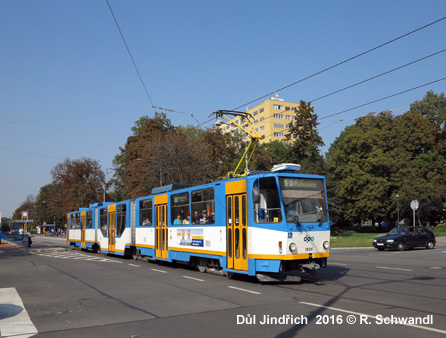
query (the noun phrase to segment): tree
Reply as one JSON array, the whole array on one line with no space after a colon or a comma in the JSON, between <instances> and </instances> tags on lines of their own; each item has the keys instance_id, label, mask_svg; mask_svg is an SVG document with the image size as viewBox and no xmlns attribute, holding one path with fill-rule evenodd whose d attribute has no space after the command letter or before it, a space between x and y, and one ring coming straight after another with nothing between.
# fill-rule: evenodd
<instances>
[{"instance_id":1,"label":"tree","mask_svg":"<svg viewBox=\"0 0 446 338\"><path fill-rule=\"evenodd\" d=\"M208 160L210 164L209 170L206 176L212 179L218 179L224 177L235 168L243 152L241 139L239 135L234 136L230 133L224 133L218 128L212 128L204 131L201 135L199 141L205 145Z\"/></svg>"},{"instance_id":2,"label":"tree","mask_svg":"<svg viewBox=\"0 0 446 338\"><path fill-rule=\"evenodd\" d=\"M51 171L53 182L57 187L56 192L53 196L51 208L57 210L56 217L60 219L66 216L67 212L76 210L82 207L88 207L88 205L102 200L102 195L101 188L105 182L105 176L98 161L84 157L78 160L74 160L66 159L62 162L56 165Z\"/></svg>"},{"instance_id":3,"label":"tree","mask_svg":"<svg viewBox=\"0 0 446 338\"><path fill-rule=\"evenodd\" d=\"M292 141L290 149L289 158L292 162L297 163L302 165L302 169L307 173L323 173L323 158L319 151L319 147L325 145L317 131L318 124L317 119L318 115L314 113L314 109L311 104L301 100L298 109L296 110L295 121L290 123L288 132L285 136L285 141L287 142Z\"/></svg>"},{"instance_id":4,"label":"tree","mask_svg":"<svg viewBox=\"0 0 446 338\"><path fill-rule=\"evenodd\" d=\"M436 94L432 91L428 91L424 97L422 101L416 101L410 105L410 110L418 113L422 115L422 116L438 126L438 128L444 131L446 124L446 98L444 93Z\"/></svg>"},{"instance_id":5,"label":"tree","mask_svg":"<svg viewBox=\"0 0 446 338\"><path fill-rule=\"evenodd\" d=\"M357 221L364 219L370 219L376 221L396 219L396 203L395 194L399 192L401 205L408 205L412 199L426 200L424 215L428 214L428 210L437 210L428 219L432 221L438 220L444 194L444 166L442 162L443 157L437 152L440 148L436 135L439 128L416 112L408 112L395 118L391 112L386 111L375 115L371 114L357 119L355 125L346 128L332 145L327 155L327 161L329 196L335 197L335 210L343 214L337 220ZM404 207L403 214L407 215Z\"/></svg>"}]
</instances>

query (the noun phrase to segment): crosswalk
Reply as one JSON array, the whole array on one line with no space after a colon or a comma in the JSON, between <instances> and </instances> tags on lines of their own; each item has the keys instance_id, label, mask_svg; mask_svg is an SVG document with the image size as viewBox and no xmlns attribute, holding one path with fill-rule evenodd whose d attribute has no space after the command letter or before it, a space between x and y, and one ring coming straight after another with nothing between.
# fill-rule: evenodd
<instances>
[{"instance_id":1,"label":"crosswalk","mask_svg":"<svg viewBox=\"0 0 446 338\"><path fill-rule=\"evenodd\" d=\"M0 288L0 337L21 338L28 338L36 335L38 331L31 320L28 313L25 308L21 298L15 288L11 287L12 288Z\"/></svg>"},{"instance_id":2,"label":"crosswalk","mask_svg":"<svg viewBox=\"0 0 446 338\"><path fill-rule=\"evenodd\" d=\"M106 258L101 255L88 255L83 253L71 251L64 251L60 252L30 252L35 255L60 259L74 260L89 261L98 262L115 263L122 264L122 261Z\"/></svg>"}]
</instances>

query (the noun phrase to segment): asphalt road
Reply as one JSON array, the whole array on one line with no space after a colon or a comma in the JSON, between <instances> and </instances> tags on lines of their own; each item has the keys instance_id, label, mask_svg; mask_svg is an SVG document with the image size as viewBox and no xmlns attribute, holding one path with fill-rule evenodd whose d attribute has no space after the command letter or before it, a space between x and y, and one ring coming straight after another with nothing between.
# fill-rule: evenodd
<instances>
[{"instance_id":1,"label":"asphalt road","mask_svg":"<svg viewBox=\"0 0 446 338\"><path fill-rule=\"evenodd\" d=\"M316 337L362 337L395 336L416 337L427 335L431 337L446 337L446 243L441 243L433 250L412 250L401 252L388 251L380 252L372 248L365 249L333 250L329 259L329 268L320 270L317 283L261 284L255 278L242 277L231 280L220 276L200 273L182 265L150 263L74 250L54 252L48 249L52 246L64 247L64 239L35 238L31 252L0 243L0 331L2 336L21 334L25 337L209 337L291 337L295 336ZM12 333L11 325L18 330Z\"/></svg>"}]
</instances>

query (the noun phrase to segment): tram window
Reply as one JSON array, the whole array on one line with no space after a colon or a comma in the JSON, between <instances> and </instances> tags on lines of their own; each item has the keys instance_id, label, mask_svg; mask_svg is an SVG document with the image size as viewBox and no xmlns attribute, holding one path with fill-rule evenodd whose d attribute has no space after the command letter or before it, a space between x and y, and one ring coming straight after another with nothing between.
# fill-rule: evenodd
<instances>
[{"instance_id":1,"label":"tram window","mask_svg":"<svg viewBox=\"0 0 446 338\"><path fill-rule=\"evenodd\" d=\"M187 220L187 216L190 216L189 205L189 192L171 195L171 225L189 224Z\"/></svg>"},{"instance_id":2,"label":"tram window","mask_svg":"<svg viewBox=\"0 0 446 338\"><path fill-rule=\"evenodd\" d=\"M117 237L121 236L125 228L126 224L126 205L124 204L122 205L118 205L116 208L117 223L116 228L116 235Z\"/></svg>"},{"instance_id":3,"label":"tram window","mask_svg":"<svg viewBox=\"0 0 446 338\"><path fill-rule=\"evenodd\" d=\"M70 217L70 227L71 229L75 229L75 214L71 214Z\"/></svg>"},{"instance_id":4,"label":"tram window","mask_svg":"<svg viewBox=\"0 0 446 338\"><path fill-rule=\"evenodd\" d=\"M253 191L254 209L254 215L256 223L278 223L282 221L282 214L278 190L275 178L273 177L267 177L258 179L254 183Z\"/></svg>"},{"instance_id":5,"label":"tram window","mask_svg":"<svg viewBox=\"0 0 446 338\"><path fill-rule=\"evenodd\" d=\"M74 229L79 229L80 227L80 215L79 213L75 213L71 215L71 228Z\"/></svg>"},{"instance_id":6,"label":"tram window","mask_svg":"<svg viewBox=\"0 0 446 338\"><path fill-rule=\"evenodd\" d=\"M144 200L140 201L140 206L139 204L140 209L139 216L139 222L141 226L151 226L152 224L152 199L146 199L148 200Z\"/></svg>"},{"instance_id":7,"label":"tram window","mask_svg":"<svg viewBox=\"0 0 446 338\"><path fill-rule=\"evenodd\" d=\"M192 224L215 224L215 208L214 189L212 188L207 189L192 191L191 195L192 217Z\"/></svg>"},{"instance_id":8,"label":"tram window","mask_svg":"<svg viewBox=\"0 0 446 338\"><path fill-rule=\"evenodd\" d=\"M239 215L239 196L235 196L234 200L235 208L234 206L234 211L235 225L238 226L240 222ZM237 232L236 234L238 234ZM238 259L238 256L237 257Z\"/></svg>"},{"instance_id":9,"label":"tram window","mask_svg":"<svg viewBox=\"0 0 446 338\"><path fill-rule=\"evenodd\" d=\"M299 223L320 222L325 222L328 220L328 216L326 208L325 187L323 180L319 179L295 178L281 177L279 179L287 222L293 222L298 221Z\"/></svg>"},{"instance_id":10,"label":"tram window","mask_svg":"<svg viewBox=\"0 0 446 338\"><path fill-rule=\"evenodd\" d=\"M108 236L107 222L108 218L108 213L106 208L102 208L104 209L100 209L100 228L103 235L104 236Z\"/></svg>"},{"instance_id":11,"label":"tram window","mask_svg":"<svg viewBox=\"0 0 446 338\"><path fill-rule=\"evenodd\" d=\"M93 213L90 209L88 212L87 210L86 216L87 220L86 218L86 228L90 228L89 229L93 228L92 219L93 221L93 217L92 215Z\"/></svg>"}]
</instances>

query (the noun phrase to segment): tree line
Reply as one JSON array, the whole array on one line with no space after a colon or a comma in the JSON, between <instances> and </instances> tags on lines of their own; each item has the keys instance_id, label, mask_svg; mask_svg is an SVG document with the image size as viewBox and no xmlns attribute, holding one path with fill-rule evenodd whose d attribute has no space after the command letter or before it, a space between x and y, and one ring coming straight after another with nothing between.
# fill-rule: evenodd
<instances>
[{"instance_id":1,"label":"tree line","mask_svg":"<svg viewBox=\"0 0 446 338\"><path fill-rule=\"evenodd\" d=\"M434 224L446 219L446 99L444 93L439 94L429 91L422 100L412 103L408 112L395 116L389 111L374 113L358 118L353 125L346 127L330 146L328 151L323 157L319 148L325 146L318 132L318 116L309 102L301 101L296 113L296 119L290 125L283 142L275 141L258 145L249 166L249 170L269 170L277 163L301 163L303 173L326 175L331 219L334 225L342 226L367 219L374 223L387 222L394 224L398 216L402 219L411 219L410 201L416 198L421 206L417 212L419 222ZM13 218L20 219L20 212L27 209L36 224L49 223L66 224L66 213L103 200L116 201L148 195L154 187L171 184L203 184L223 178L237 163L246 145L239 136L221 132L218 128L203 129L192 126L174 126L164 113L155 113L154 117L145 116L136 121L126 142L113 160L113 176L108 180L97 160L86 158L75 160L66 159L51 170L52 183L42 187L37 196L29 196L15 211Z\"/></svg>"}]
</instances>

